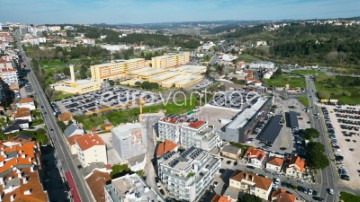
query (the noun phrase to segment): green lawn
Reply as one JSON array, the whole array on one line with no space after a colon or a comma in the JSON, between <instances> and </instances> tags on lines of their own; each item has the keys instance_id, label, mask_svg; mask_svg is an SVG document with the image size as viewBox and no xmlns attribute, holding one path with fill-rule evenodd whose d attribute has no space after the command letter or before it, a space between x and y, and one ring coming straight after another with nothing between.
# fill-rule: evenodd
<instances>
[{"instance_id":1,"label":"green lawn","mask_svg":"<svg viewBox=\"0 0 360 202\"><path fill-rule=\"evenodd\" d=\"M298 102L302 103L305 107L309 107L309 101L307 97L305 96L300 96L296 98L300 101Z\"/></svg>"},{"instance_id":2,"label":"green lawn","mask_svg":"<svg viewBox=\"0 0 360 202\"><path fill-rule=\"evenodd\" d=\"M103 124L105 119L107 119L115 126L121 123L132 122L138 120L139 110L138 108L132 108L134 109L116 110L102 114L93 114L88 116L84 115L80 116L75 116L76 120L83 124L84 128L89 131L92 127L97 127L98 125ZM162 110L167 114L182 114L194 109L197 104L197 98L183 100L176 103L170 102L166 105L162 104L150 106L143 107L143 113L154 113L158 112Z\"/></svg>"},{"instance_id":3,"label":"green lawn","mask_svg":"<svg viewBox=\"0 0 360 202\"><path fill-rule=\"evenodd\" d=\"M340 195L340 199L345 202L359 202L360 200L360 196L358 196L345 192L341 192Z\"/></svg>"},{"instance_id":4,"label":"green lawn","mask_svg":"<svg viewBox=\"0 0 360 202\"><path fill-rule=\"evenodd\" d=\"M324 75L325 73L321 71L315 70L296 70L292 71L292 73L299 74L304 74L302 75L306 74L311 75L309 74L314 75Z\"/></svg>"},{"instance_id":5,"label":"green lawn","mask_svg":"<svg viewBox=\"0 0 360 202\"><path fill-rule=\"evenodd\" d=\"M360 104L360 78L355 77L339 76L327 76L319 76L315 78L315 82L319 99L338 99L339 104Z\"/></svg>"},{"instance_id":6,"label":"green lawn","mask_svg":"<svg viewBox=\"0 0 360 202\"><path fill-rule=\"evenodd\" d=\"M293 88L298 87L305 88L305 81L303 77L292 74L282 74L282 75L274 77L273 77L270 79L263 79L264 84L270 87L285 87L286 84L289 84L291 88L292 86Z\"/></svg>"}]
</instances>

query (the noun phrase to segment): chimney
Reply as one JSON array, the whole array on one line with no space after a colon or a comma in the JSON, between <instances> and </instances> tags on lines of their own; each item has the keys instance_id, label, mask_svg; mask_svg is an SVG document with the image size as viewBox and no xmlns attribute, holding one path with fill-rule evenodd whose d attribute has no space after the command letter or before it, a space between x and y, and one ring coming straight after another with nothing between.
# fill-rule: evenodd
<instances>
[{"instance_id":1,"label":"chimney","mask_svg":"<svg viewBox=\"0 0 360 202\"><path fill-rule=\"evenodd\" d=\"M4 178L2 177L0 177L0 185L3 185L4 183Z\"/></svg>"},{"instance_id":2,"label":"chimney","mask_svg":"<svg viewBox=\"0 0 360 202\"><path fill-rule=\"evenodd\" d=\"M22 153L21 158L26 158L26 156L27 155L23 154Z\"/></svg>"},{"instance_id":3,"label":"chimney","mask_svg":"<svg viewBox=\"0 0 360 202\"><path fill-rule=\"evenodd\" d=\"M31 189L24 191L24 195L31 195Z\"/></svg>"},{"instance_id":4,"label":"chimney","mask_svg":"<svg viewBox=\"0 0 360 202\"><path fill-rule=\"evenodd\" d=\"M28 183L27 177L22 178L23 180L23 184L27 184L27 181Z\"/></svg>"},{"instance_id":5,"label":"chimney","mask_svg":"<svg viewBox=\"0 0 360 202\"><path fill-rule=\"evenodd\" d=\"M34 172L34 168L33 164L30 168L30 171L33 172Z\"/></svg>"},{"instance_id":6,"label":"chimney","mask_svg":"<svg viewBox=\"0 0 360 202\"><path fill-rule=\"evenodd\" d=\"M11 195L10 200L11 202L15 200L15 195Z\"/></svg>"},{"instance_id":7,"label":"chimney","mask_svg":"<svg viewBox=\"0 0 360 202\"><path fill-rule=\"evenodd\" d=\"M75 77L74 66L72 65L70 65L70 72L71 78L71 82L75 82Z\"/></svg>"}]
</instances>

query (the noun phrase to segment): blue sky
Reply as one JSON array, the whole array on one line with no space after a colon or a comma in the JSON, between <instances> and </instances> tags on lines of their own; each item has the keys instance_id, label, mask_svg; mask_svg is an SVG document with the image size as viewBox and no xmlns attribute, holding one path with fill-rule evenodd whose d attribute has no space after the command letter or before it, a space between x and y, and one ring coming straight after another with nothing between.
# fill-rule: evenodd
<instances>
[{"instance_id":1,"label":"blue sky","mask_svg":"<svg viewBox=\"0 0 360 202\"><path fill-rule=\"evenodd\" d=\"M109 23L113 24L122 23L140 23L163 22L194 21L202 20L206 21L219 20L268 20L291 19L326 18L351 17L360 15L360 0L1 0L0 13L0 21L4 22L8 21L26 23L35 23L39 24L46 23Z\"/></svg>"}]
</instances>

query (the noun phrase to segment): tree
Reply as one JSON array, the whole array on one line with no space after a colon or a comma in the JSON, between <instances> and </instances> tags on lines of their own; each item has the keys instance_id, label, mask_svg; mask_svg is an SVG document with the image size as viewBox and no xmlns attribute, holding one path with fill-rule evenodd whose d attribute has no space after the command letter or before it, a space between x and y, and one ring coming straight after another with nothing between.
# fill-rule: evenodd
<instances>
[{"instance_id":1,"label":"tree","mask_svg":"<svg viewBox=\"0 0 360 202\"><path fill-rule=\"evenodd\" d=\"M274 76L275 77L283 75L282 74L282 69L280 67L275 71Z\"/></svg>"},{"instance_id":2,"label":"tree","mask_svg":"<svg viewBox=\"0 0 360 202\"><path fill-rule=\"evenodd\" d=\"M303 136L304 138L309 140L314 138L318 138L320 135L319 131L314 128L308 128L303 131Z\"/></svg>"},{"instance_id":3,"label":"tree","mask_svg":"<svg viewBox=\"0 0 360 202\"><path fill-rule=\"evenodd\" d=\"M87 77L86 72L87 74L88 68L87 66L83 64L84 65L81 65L80 71L80 75L81 79L86 79Z\"/></svg>"},{"instance_id":4,"label":"tree","mask_svg":"<svg viewBox=\"0 0 360 202\"><path fill-rule=\"evenodd\" d=\"M261 198L257 197L257 196L246 193L246 194L238 199L239 202L262 202Z\"/></svg>"},{"instance_id":5,"label":"tree","mask_svg":"<svg viewBox=\"0 0 360 202\"><path fill-rule=\"evenodd\" d=\"M306 165L311 168L314 169L322 169L328 166L329 165L329 161L327 157L327 156L324 155L324 145L320 144L322 143L315 142L311 142L307 144L306 149Z\"/></svg>"},{"instance_id":6,"label":"tree","mask_svg":"<svg viewBox=\"0 0 360 202\"><path fill-rule=\"evenodd\" d=\"M66 128L67 127L65 123L61 121L57 121L57 123L61 130L64 131Z\"/></svg>"}]
</instances>

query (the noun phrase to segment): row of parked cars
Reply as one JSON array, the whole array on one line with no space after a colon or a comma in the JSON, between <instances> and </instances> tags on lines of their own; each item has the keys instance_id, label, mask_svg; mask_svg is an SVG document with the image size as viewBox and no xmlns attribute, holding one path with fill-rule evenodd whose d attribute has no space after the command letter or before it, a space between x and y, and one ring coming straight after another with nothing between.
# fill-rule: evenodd
<instances>
[{"instance_id":1,"label":"row of parked cars","mask_svg":"<svg viewBox=\"0 0 360 202\"><path fill-rule=\"evenodd\" d=\"M337 143L337 138L333 127L329 116L329 113L326 107L322 107L322 111L324 115L325 120L327 127L332 146L335 152L334 153L335 160L339 166L339 174L341 179L349 181L350 179L350 178L345 167L343 166L342 162L344 159L344 157L337 152L341 152L340 148Z\"/></svg>"}]
</instances>

